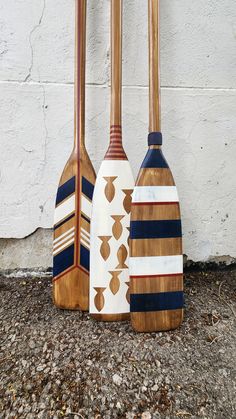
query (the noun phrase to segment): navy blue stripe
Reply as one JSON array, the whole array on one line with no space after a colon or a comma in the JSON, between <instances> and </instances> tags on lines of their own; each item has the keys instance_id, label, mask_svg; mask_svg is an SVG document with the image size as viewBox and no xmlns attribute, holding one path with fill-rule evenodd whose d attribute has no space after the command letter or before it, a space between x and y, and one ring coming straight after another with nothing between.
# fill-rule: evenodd
<instances>
[{"instance_id":1,"label":"navy blue stripe","mask_svg":"<svg viewBox=\"0 0 236 419\"><path fill-rule=\"evenodd\" d=\"M161 132L151 132L150 134L149 132L148 139L148 144L149 146L154 145L162 145L162 136Z\"/></svg>"},{"instance_id":2,"label":"navy blue stripe","mask_svg":"<svg viewBox=\"0 0 236 419\"><path fill-rule=\"evenodd\" d=\"M93 196L94 185L87 180L86 178L82 177L82 193L87 196L91 201Z\"/></svg>"},{"instance_id":3,"label":"navy blue stripe","mask_svg":"<svg viewBox=\"0 0 236 419\"><path fill-rule=\"evenodd\" d=\"M89 250L82 245L80 247L80 265L85 268L85 269L89 271L90 263L90 254Z\"/></svg>"},{"instance_id":4,"label":"navy blue stripe","mask_svg":"<svg viewBox=\"0 0 236 419\"><path fill-rule=\"evenodd\" d=\"M75 213L74 213L68 217L58 224L54 226L54 230L55 230L61 226L75 216Z\"/></svg>"},{"instance_id":5,"label":"navy blue stripe","mask_svg":"<svg viewBox=\"0 0 236 419\"><path fill-rule=\"evenodd\" d=\"M85 215L81 213L81 217L89 223L90 223L90 219L85 216Z\"/></svg>"},{"instance_id":6,"label":"navy blue stripe","mask_svg":"<svg viewBox=\"0 0 236 419\"><path fill-rule=\"evenodd\" d=\"M169 168L169 167L160 149L149 149L141 166L143 168Z\"/></svg>"},{"instance_id":7,"label":"navy blue stripe","mask_svg":"<svg viewBox=\"0 0 236 419\"><path fill-rule=\"evenodd\" d=\"M131 221L130 226L130 239L141 239L162 238L173 238L182 236L181 227L181 220L147 220L143 221Z\"/></svg>"},{"instance_id":8,"label":"navy blue stripe","mask_svg":"<svg viewBox=\"0 0 236 419\"><path fill-rule=\"evenodd\" d=\"M56 205L57 205L62 201L72 194L74 191L75 193L75 176L74 176L58 188L56 200Z\"/></svg>"},{"instance_id":9,"label":"navy blue stripe","mask_svg":"<svg viewBox=\"0 0 236 419\"><path fill-rule=\"evenodd\" d=\"M55 277L70 267L74 264L74 244L62 251L53 258L53 276Z\"/></svg>"},{"instance_id":10,"label":"navy blue stripe","mask_svg":"<svg viewBox=\"0 0 236 419\"><path fill-rule=\"evenodd\" d=\"M184 307L184 297L182 291L175 292L152 293L146 294L130 294L130 312L147 312L152 311L171 310L180 309Z\"/></svg>"}]
</instances>

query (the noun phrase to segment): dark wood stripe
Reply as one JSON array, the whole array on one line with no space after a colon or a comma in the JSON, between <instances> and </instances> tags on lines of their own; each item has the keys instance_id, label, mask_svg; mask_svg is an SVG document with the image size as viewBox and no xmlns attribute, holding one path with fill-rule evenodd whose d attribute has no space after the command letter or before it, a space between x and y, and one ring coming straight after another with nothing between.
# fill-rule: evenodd
<instances>
[{"instance_id":1,"label":"dark wood stripe","mask_svg":"<svg viewBox=\"0 0 236 419\"><path fill-rule=\"evenodd\" d=\"M161 204L151 203L152 204L148 203L141 205L137 205L140 203L133 203L132 206L132 210L131 219L132 221L137 220L141 221L142 220L165 220L165 219L169 220L180 219L180 214L179 203L165 203Z\"/></svg>"},{"instance_id":2,"label":"dark wood stripe","mask_svg":"<svg viewBox=\"0 0 236 419\"><path fill-rule=\"evenodd\" d=\"M173 275L151 276L145 276L145 281L140 277L132 277L130 288L130 294L139 294L165 292L166 290L171 291L183 291L183 274L171 274Z\"/></svg>"},{"instance_id":3,"label":"dark wood stripe","mask_svg":"<svg viewBox=\"0 0 236 419\"><path fill-rule=\"evenodd\" d=\"M147 255L150 256L161 256L182 255L182 240L181 236L176 238L167 238L145 239L139 240L141 239L130 239L130 245L133 258L134 257L142 257Z\"/></svg>"},{"instance_id":4,"label":"dark wood stripe","mask_svg":"<svg viewBox=\"0 0 236 419\"><path fill-rule=\"evenodd\" d=\"M174 180L171 172L169 168L141 168L139 172L138 181L138 185L141 186L174 186Z\"/></svg>"}]
</instances>

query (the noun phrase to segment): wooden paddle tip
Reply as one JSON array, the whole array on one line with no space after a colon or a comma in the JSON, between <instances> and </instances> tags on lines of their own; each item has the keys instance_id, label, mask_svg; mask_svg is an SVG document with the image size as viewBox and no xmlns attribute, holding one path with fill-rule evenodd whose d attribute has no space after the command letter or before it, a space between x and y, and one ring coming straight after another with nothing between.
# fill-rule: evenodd
<instances>
[{"instance_id":1,"label":"wooden paddle tip","mask_svg":"<svg viewBox=\"0 0 236 419\"><path fill-rule=\"evenodd\" d=\"M124 313L120 314L91 314L91 316L94 320L108 322L112 322L116 321L117 322L122 321L126 321L130 320L130 313Z\"/></svg>"},{"instance_id":2,"label":"wooden paddle tip","mask_svg":"<svg viewBox=\"0 0 236 419\"><path fill-rule=\"evenodd\" d=\"M131 322L133 329L137 332L157 332L168 331L176 329L182 324L184 311L182 308L178 310L166 311L160 312L158 316L156 312L136 313L131 313Z\"/></svg>"}]
</instances>

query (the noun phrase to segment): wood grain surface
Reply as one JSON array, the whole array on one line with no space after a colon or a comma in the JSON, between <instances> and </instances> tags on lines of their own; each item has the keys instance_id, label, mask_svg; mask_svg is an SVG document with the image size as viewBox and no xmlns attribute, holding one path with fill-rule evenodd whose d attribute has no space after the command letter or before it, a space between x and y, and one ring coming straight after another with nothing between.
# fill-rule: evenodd
<instances>
[{"instance_id":1,"label":"wood grain surface","mask_svg":"<svg viewBox=\"0 0 236 419\"><path fill-rule=\"evenodd\" d=\"M71 155L62 173L58 188L57 195L54 222L53 263L53 300L55 305L60 308L67 309L75 309L88 310L89 304L89 272L90 226L91 211L93 190L96 176L85 147L85 66L86 44L86 0L76 0L75 5L76 27L75 34L75 84L74 147Z\"/></svg>"},{"instance_id":2,"label":"wood grain surface","mask_svg":"<svg viewBox=\"0 0 236 419\"><path fill-rule=\"evenodd\" d=\"M148 138L149 148L140 169L133 193L131 209L130 242L130 304L132 325L135 330L141 332L163 331L176 328L181 324L183 317L183 270L182 237L179 200L172 173L164 156L161 149L162 137L160 130L160 96L159 47L159 0L149 0L149 134Z\"/></svg>"}]
</instances>

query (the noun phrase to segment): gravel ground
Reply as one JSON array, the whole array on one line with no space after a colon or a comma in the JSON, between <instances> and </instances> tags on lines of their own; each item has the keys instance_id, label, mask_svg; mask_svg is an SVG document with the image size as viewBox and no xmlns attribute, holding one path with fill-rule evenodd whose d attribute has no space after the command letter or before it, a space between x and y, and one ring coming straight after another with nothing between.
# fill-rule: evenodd
<instances>
[{"instance_id":1,"label":"gravel ground","mask_svg":"<svg viewBox=\"0 0 236 419\"><path fill-rule=\"evenodd\" d=\"M236 356L235 352L236 310L235 287L236 271L187 273L185 282L186 300L185 320L181 328L175 331L164 333L138 334L133 332L129 323L98 323L90 319L88 314L77 312L61 311L53 306L51 300L51 283L49 279L0 279L0 314L1 318L0 333L1 348L0 355L1 382L0 387L0 418L7 418L97 418L139 418L146 419L163 417L170 418L236 418L235 388Z\"/></svg>"}]
</instances>

